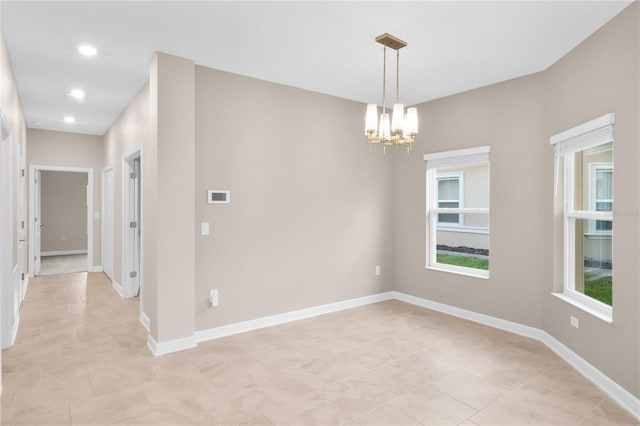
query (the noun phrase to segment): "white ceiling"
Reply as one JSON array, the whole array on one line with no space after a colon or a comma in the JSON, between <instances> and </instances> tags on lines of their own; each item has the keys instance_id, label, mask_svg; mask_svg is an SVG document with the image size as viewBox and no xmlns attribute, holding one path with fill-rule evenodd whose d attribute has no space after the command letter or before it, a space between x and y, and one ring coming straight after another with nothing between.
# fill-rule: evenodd
<instances>
[{"instance_id":1,"label":"white ceiling","mask_svg":"<svg viewBox=\"0 0 640 426\"><path fill-rule=\"evenodd\" d=\"M29 127L102 135L148 79L148 66L154 51L161 51L193 59L197 64L367 103L381 103L382 46L373 41L378 34L388 32L408 42L408 46L401 50L401 100L406 104L413 104L544 70L629 5L632 1L517 1L341 2L333 1L311 2L178 1L32 2L3 0L0 4L2 28L10 54ZM100 53L94 58L81 57L75 49L82 43L94 44ZM76 86L87 91L87 99L80 103L65 94ZM65 115L74 115L79 123L69 125L61 121ZM389 55L392 79L395 65L393 55Z\"/></svg>"}]
</instances>

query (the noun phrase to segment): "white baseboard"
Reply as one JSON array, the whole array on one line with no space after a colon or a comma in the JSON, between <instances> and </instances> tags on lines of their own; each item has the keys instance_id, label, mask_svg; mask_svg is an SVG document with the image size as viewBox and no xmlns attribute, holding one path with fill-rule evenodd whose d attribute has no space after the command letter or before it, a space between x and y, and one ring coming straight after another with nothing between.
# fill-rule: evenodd
<instances>
[{"instance_id":1,"label":"white baseboard","mask_svg":"<svg viewBox=\"0 0 640 426\"><path fill-rule=\"evenodd\" d=\"M487 315L440 303L399 292L394 291L394 299L433 310L478 323L520 335L538 340L542 340L542 336L547 333L539 329Z\"/></svg>"},{"instance_id":2,"label":"white baseboard","mask_svg":"<svg viewBox=\"0 0 640 426\"><path fill-rule=\"evenodd\" d=\"M21 296L21 300L23 300L25 299L28 286L30 277L28 273L25 273L25 278L24 282L23 293Z\"/></svg>"},{"instance_id":3,"label":"white baseboard","mask_svg":"<svg viewBox=\"0 0 640 426\"><path fill-rule=\"evenodd\" d=\"M15 319L13 328L11 334L11 338L10 345L8 346L13 346L15 343L17 336L20 320L19 310L17 310L15 314Z\"/></svg>"},{"instance_id":4,"label":"white baseboard","mask_svg":"<svg viewBox=\"0 0 640 426\"><path fill-rule=\"evenodd\" d=\"M154 356L158 356L180 351L197 347L197 342L194 336L190 336L182 338L176 339L171 340L163 342L156 342L154 338L149 334L147 340L147 345L151 351Z\"/></svg>"},{"instance_id":5,"label":"white baseboard","mask_svg":"<svg viewBox=\"0 0 640 426\"><path fill-rule=\"evenodd\" d=\"M340 302L332 303L269 316L213 328L196 331L195 338L197 342L201 342L241 333L308 318L378 302L393 299L393 292L382 293L348 300Z\"/></svg>"},{"instance_id":6,"label":"white baseboard","mask_svg":"<svg viewBox=\"0 0 640 426\"><path fill-rule=\"evenodd\" d=\"M70 255L83 254L87 254L87 250L85 249L83 250L69 250L47 251L41 251L40 255L43 257L49 256Z\"/></svg>"},{"instance_id":7,"label":"white baseboard","mask_svg":"<svg viewBox=\"0 0 640 426\"><path fill-rule=\"evenodd\" d=\"M543 343L574 368L587 379L636 418L640 421L640 400L570 349L545 331L535 328L497 318L467 310L394 291L394 299L430 309L520 335L538 340Z\"/></svg>"},{"instance_id":8,"label":"white baseboard","mask_svg":"<svg viewBox=\"0 0 640 426\"><path fill-rule=\"evenodd\" d=\"M574 352L552 336L543 331L544 335L541 341L597 387L624 408L631 414L640 420L640 400Z\"/></svg>"},{"instance_id":9,"label":"white baseboard","mask_svg":"<svg viewBox=\"0 0 640 426\"><path fill-rule=\"evenodd\" d=\"M150 320L148 316L143 312L140 312L139 320L140 322L147 331L148 332L150 332Z\"/></svg>"},{"instance_id":10,"label":"white baseboard","mask_svg":"<svg viewBox=\"0 0 640 426\"><path fill-rule=\"evenodd\" d=\"M93 265L89 267L89 272L103 272L103 268L102 265Z\"/></svg>"},{"instance_id":11,"label":"white baseboard","mask_svg":"<svg viewBox=\"0 0 640 426\"><path fill-rule=\"evenodd\" d=\"M123 293L123 289L122 287L117 281L113 280L112 281L112 286L122 299L123 297L124 299Z\"/></svg>"}]
</instances>

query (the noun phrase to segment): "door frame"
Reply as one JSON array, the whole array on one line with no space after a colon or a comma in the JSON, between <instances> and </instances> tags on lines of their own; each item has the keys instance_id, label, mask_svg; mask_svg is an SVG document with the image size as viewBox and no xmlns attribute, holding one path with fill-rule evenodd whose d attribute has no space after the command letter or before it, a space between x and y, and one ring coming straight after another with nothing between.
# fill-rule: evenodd
<instances>
[{"instance_id":1,"label":"door frame","mask_svg":"<svg viewBox=\"0 0 640 426\"><path fill-rule=\"evenodd\" d=\"M101 170L101 194L102 198L101 207L101 254L103 271L112 281L115 285L115 281L113 275L115 275L115 220L115 212L114 197L115 193L114 188L114 167L106 167ZM105 262L104 262L106 250L106 240L105 236L107 235L105 218L106 206L105 175L110 171L112 180L111 185L111 190L112 194L111 199L112 203L111 208L111 214L114 227L111 237L112 241L111 260L112 265L111 276L108 275L105 269Z\"/></svg>"},{"instance_id":2,"label":"door frame","mask_svg":"<svg viewBox=\"0 0 640 426\"><path fill-rule=\"evenodd\" d=\"M60 166L38 165L31 164L29 168L29 263L29 277L34 277L35 249L35 234L34 230L35 212L35 175L36 171L58 171L63 172L86 173L88 177L87 192L87 271L90 272L96 269L93 265L93 201L94 197L93 178L93 168L68 167Z\"/></svg>"},{"instance_id":3,"label":"door frame","mask_svg":"<svg viewBox=\"0 0 640 426\"><path fill-rule=\"evenodd\" d=\"M143 187L144 179L143 154L141 147L137 147L132 150L124 154L122 158L122 175L121 179L122 191L122 262L121 277L123 282L122 287L122 297L128 298L135 297L138 293L134 287L132 281L128 276L129 257L130 237L128 222L128 218L130 194L130 188L128 184L129 174L132 162L139 158L140 166L140 189L139 193L140 203L140 231L139 252L138 279L141 319L145 317L144 312L144 251L144 191Z\"/></svg>"},{"instance_id":4,"label":"door frame","mask_svg":"<svg viewBox=\"0 0 640 426\"><path fill-rule=\"evenodd\" d=\"M2 129L0 133L0 253L0 333L0 346L4 349L12 345L16 336L19 319L19 306L14 306L15 296L13 246L14 242L13 233L14 229L13 212L13 151L12 134L9 121L0 109L0 118Z\"/></svg>"}]
</instances>

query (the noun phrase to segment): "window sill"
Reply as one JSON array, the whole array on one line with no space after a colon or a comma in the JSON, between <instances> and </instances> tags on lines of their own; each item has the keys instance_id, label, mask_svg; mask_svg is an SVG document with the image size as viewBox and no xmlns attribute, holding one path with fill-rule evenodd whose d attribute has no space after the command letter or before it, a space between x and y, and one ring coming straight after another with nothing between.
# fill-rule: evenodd
<instances>
[{"instance_id":1,"label":"window sill","mask_svg":"<svg viewBox=\"0 0 640 426\"><path fill-rule=\"evenodd\" d=\"M607 313L586 304L564 293L550 293L559 299L564 301L569 304L607 323L612 324L613 322L612 316L612 312Z\"/></svg>"},{"instance_id":2,"label":"window sill","mask_svg":"<svg viewBox=\"0 0 640 426\"><path fill-rule=\"evenodd\" d=\"M488 280L489 278L489 271L480 270L476 271L470 268L455 267L441 266L441 264L437 264L435 265L428 265L424 268L431 270L456 274L470 277Z\"/></svg>"},{"instance_id":3,"label":"window sill","mask_svg":"<svg viewBox=\"0 0 640 426\"><path fill-rule=\"evenodd\" d=\"M486 228L469 227L463 226L445 226L438 224L436 228L437 231L442 232L468 233L479 234L483 234L488 235L490 231Z\"/></svg>"}]
</instances>

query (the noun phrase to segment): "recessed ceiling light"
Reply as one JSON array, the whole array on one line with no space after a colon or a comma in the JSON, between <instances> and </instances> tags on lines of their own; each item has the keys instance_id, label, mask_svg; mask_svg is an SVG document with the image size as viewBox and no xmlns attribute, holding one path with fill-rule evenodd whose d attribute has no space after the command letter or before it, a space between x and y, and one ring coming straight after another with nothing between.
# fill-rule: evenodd
<instances>
[{"instance_id":1,"label":"recessed ceiling light","mask_svg":"<svg viewBox=\"0 0 640 426\"><path fill-rule=\"evenodd\" d=\"M85 93L83 90L79 89L74 89L67 93L67 95L79 100L81 100L85 98Z\"/></svg>"},{"instance_id":2,"label":"recessed ceiling light","mask_svg":"<svg viewBox=\"0 0 640 426\"><path fill-rule=\"evenodd\" d=\"M88 45L82 45L78 47L78 51L84 55L87 56L94 56L97 54L97 50L95 47Z\"/></svg>"},{"instance_id":3,"label":"recessed ceiling light","mask_svg":"<svg viewBox=\"0 0 640 426\"><path fill-rule=\"evenodd\" d=\"M71 124L75 123L76 121L74 117L70 116L66 116L63 121L66 123Z\"/></svg>"}]
</instances>

